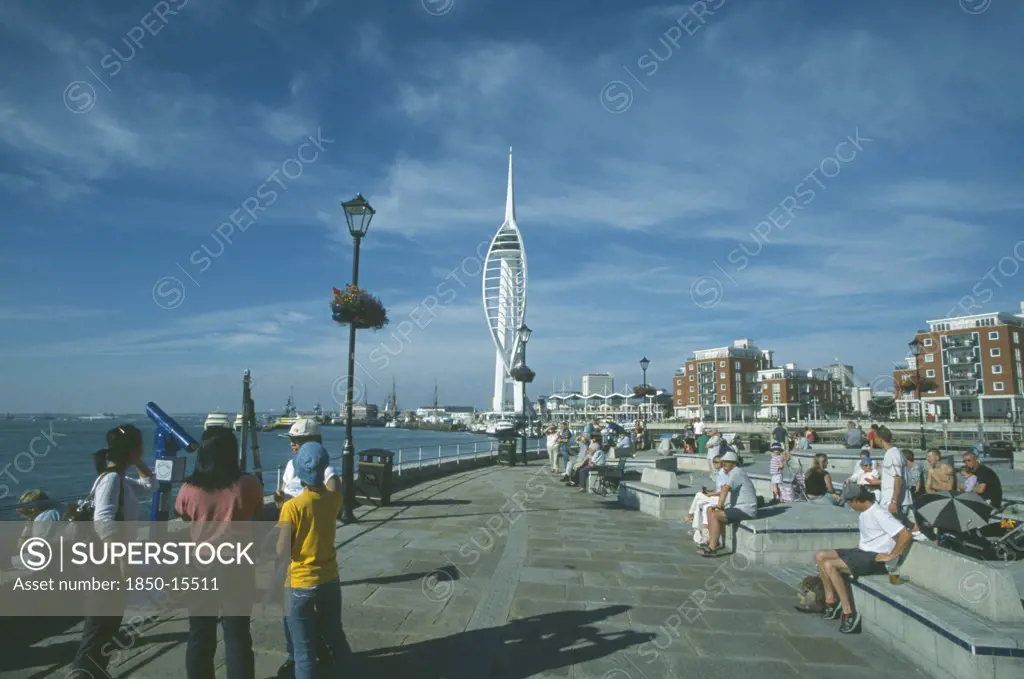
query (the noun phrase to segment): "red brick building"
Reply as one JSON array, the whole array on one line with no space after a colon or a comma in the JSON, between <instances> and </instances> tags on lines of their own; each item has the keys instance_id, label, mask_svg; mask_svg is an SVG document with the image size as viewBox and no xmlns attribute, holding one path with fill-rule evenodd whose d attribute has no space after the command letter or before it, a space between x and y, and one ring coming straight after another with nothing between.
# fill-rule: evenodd
<instances>
[{"instance_id":1,"label":"red brick building","mask_svg":"<svg viewBox=\"0 0 1024 679\"><path fill-rule=\"evenodd\" d=\"M894 388L899 415L919 417L922 403L926 414L948 419L1006 419L1009 413L1019 419L1024 403L1024 380L1022 376L1022 353L1024 338L1024 302L1019 314L1000 312L928 321L928 329L918 331L915 336L919 354L908 358L908 365L893 371Z\"/></svg>"},{"instance_id":2,"label":"red brick building","mask_svg":"<svg viewBox=\"0 0 1024 679\"><path fill-rule=\"evenodd\" d=\"M687 361L685 367L679 370L673 378L673 394L674 414L683 417L700 417L704 419L752 419L760 406L760 395L756 378L758 371L772 365L772 352L759 349L749 339L736 340L731 346L696 351Z\"/></svg>"},{"instance_id":3,"label":"red brick building","mask_svg":"<svg viewBox=\"0 0 1024 679\"><path fill-rule=\"evenodd\" d=\"M846 399L840 382L835 379L831 371L826 369L800 370L795 364L791 363L779 368L773 368L759 371L757 378L761 388L761 406L759 417L788 421L793 419L818 418L826 414L833 414L842 411Z\"/></svg>"}]
</instances>

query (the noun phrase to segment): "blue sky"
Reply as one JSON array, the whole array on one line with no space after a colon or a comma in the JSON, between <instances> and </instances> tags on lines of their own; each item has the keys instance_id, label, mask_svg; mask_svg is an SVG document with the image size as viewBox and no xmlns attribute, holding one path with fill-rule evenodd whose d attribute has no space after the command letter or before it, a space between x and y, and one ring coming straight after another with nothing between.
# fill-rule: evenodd
<instances>
[{"instance_id":1,"label":"blue sky","mask_svg":"<svg viewBox=\"0 0 1024 679\"><path fill-rule=\"evenodd\" d=\"M330 322L329 291L350 278L351 244L338 203L361 191L378 210L362 251L360 281L390 306L391 327L358 335L359 385L380 403L396 377L403 407L427 404L437 378L441 402L486 405L495 357L481 305L478 254L503 220L507 148L514 146L518 216L529 263L529 364L538 372L535 394L589 371L611 371L619 384L640 382L639 357L651 358L650 381L662 387L691 351L746 337L805 368L843 359L867 382L901 360L916 327L958 308L1017 310L1022 291L1024 174L1021 163L1024 4L1000 0L829 3L791 0L684 4L450 0L343 3L339 0L78 2L8 0L0 6L0 229L0 411L139 412L150 399L172 412L235 408L242 369L254 371L258 409L279 407L293 384L300 407L333 406L344 367L346 331ZM427 318L417 308L447 279L456 294Z\"/></svg>"}]
</instances>

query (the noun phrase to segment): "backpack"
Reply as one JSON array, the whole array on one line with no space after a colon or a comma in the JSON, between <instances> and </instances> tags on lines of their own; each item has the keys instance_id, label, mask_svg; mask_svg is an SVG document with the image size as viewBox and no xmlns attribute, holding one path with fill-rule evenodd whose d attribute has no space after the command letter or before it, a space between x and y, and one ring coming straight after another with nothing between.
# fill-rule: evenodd
<instances>
[{"instance_id":1,"label":"backpack","mask_svg":"<svg viewBox=\"0 0 1024 679\"><path fill-rule=\"evenodd\" d=\"M821 614L824 610L825 603L825 596L823 584L819 576L807 576L801 582L797 590L798 605L794 606L800 612Z\"/></svg>"}]
</instances>

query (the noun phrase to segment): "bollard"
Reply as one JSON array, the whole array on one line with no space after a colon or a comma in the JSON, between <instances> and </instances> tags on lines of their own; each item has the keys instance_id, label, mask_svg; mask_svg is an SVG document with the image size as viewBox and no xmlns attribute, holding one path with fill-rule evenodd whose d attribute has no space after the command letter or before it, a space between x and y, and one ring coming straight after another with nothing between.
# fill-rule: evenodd
<instances>
[{"instance_id":1,"label":"bollard","mask_svg":"<svg viewBox=\"0 0 1024 679\"><path fill-rule=\"evenodd\" d=\"M438 453L437 468L440 469L441 467L442 450L442 446L440 444L438 447Z\"/></svg>"},{"instance_id":2,"label":"bollard","mask_svg":"<svg viewBox=\"0 0 1024 679\"><path fill-rule=\"evenodd\" d=\"M459 464L460 456L460 444L456 444L456 457L455 455L457 465Z\"/></svg>"}]
</instances>

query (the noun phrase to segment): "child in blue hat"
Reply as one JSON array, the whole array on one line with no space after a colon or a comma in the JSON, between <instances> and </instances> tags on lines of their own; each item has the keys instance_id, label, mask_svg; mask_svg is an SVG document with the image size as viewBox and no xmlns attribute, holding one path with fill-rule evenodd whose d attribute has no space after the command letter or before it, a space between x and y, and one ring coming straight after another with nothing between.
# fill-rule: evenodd
<instances>
[{"instance_id":1,"label":"child in blue hat","mask_svg":"<svg viewBox=\"0 0 1024 679\"><path fill-rule=\"evenodd\" d=\"M341 671L348 647L341 621L341 591L335 546L336 520L342 505L342 495L339 480L333 476L325 481L325 473L329 465L329 455L319 442L307 442L300 447L293 462L294 471L303 488L302 493L282 504L279 522L281 530L277 547L278 556L290 556L288 579L290 589L290 602L286 602L287 624L294 647L295 664L294 675L296 679L316 679L319 675L317 664L317 639L322 639L332 657L336 673Z\"/></svg>"}]
</instances>

